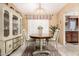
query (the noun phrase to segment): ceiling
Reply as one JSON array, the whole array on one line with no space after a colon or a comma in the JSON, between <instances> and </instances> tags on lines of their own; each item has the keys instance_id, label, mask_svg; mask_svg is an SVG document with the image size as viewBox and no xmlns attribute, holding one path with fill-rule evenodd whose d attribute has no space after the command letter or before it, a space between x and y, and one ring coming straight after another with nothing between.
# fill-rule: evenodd
<instances>
[{"instance_id":1,"label":"ceiling","mask_svg":"<svg viewBox=\"0 0 79 59\"><path fill-rule=\"evenodd\" d=\"M16 7L16 8L20 9L18 10L25 14L32 14L36 13L36 9L38 9L39 8L39 4L41 5L41 7L44 11L45 12L49 14L51 13L54 14L61 10L66 4L65 3L14 3L14 4Z\"/></svg>"}]
</instances>

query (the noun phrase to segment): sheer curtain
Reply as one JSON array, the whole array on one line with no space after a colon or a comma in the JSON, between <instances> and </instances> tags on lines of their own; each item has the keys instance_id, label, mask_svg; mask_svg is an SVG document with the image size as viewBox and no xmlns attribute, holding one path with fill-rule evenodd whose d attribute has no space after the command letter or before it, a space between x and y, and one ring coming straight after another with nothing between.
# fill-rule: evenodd
<instances>
[{"instance_id":1,"label":"sheer curtain","mask_svg":"<svg viewBox=\"0 0 79 59\"><path fill-rule=\"evenodd\" d=\"M47 19L29 19L28 22L28 38L30 34L33 34L38 33L38 26L42 26L43 28L43 34L48 34L49 32L49 20Z\"/></svg>"}]
</instances>

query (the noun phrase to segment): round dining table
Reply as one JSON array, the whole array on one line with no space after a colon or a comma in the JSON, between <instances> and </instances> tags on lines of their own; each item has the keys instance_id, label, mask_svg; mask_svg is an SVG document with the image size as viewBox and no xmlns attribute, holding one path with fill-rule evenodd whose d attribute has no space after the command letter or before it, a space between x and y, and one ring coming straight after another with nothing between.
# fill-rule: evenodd
<instances>
[{"instance_id":1,"label":"round dining table","mask_svg":"<svg viewBox=\"0 0 79 59\"><path fill-rule=\"evenodd\" d=\"M31 33L30 38L33 38L35 41L39 39L40 43L40 51L44 50L43 49L43 44L42 43L45 38L48 43L49 39L53 36L50 34L41 34L43 35L37 34L32 34Z\"/></svg>"}]
</instances>

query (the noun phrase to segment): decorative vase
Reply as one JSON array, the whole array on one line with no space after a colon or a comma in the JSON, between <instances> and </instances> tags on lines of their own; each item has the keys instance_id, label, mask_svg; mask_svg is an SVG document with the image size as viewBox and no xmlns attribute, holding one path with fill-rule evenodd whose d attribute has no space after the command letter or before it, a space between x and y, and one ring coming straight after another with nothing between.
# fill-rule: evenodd
<instances>
[{"instance_id":1,"label":"decorative vase","mask_svg":"<svg viewBox=\"0 0 79 59\"><path fill-rule=\"evenodd\" d=\"M42 25L41 27L40 25L38 28L38 34L41 35L42 35L43 29Z\"/></svg>"},{"instance_id":2,"label":"decorative vase","mask_svg":"<svg viewBox=\"0 0 79 59\"><path fill-rule=\"evenodd\" d=\"M38 31L39 35L42 35L42 29L41 29L39 30Z\"/></svg>"}]
</instances>

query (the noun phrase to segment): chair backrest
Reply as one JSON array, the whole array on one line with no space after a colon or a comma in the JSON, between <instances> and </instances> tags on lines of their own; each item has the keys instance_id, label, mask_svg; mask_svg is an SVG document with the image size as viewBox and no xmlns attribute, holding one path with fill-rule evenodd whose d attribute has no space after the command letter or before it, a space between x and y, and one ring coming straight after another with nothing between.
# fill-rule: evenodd
<instances>
[{"instance_id":1,"label":"chair backrest","mask_svg":"<svg viewBox=\"0 0 79 59\"><path fill-rule=\"evenodd\" d=\"M22 32L23 39L27 40L27 35L25 31Z\"/></svg>"},{"instance_id":2,"label":"chair backrest","mask_svg":"<svg viewBox=\"0 0 79 59\"><path fill-rule=\"evenodd\" d=\"M59 35L59 31L61 30L57 29L56 30L53 36L53 40L54 40L58 41Z\"/></svg>"}]
</instances>

